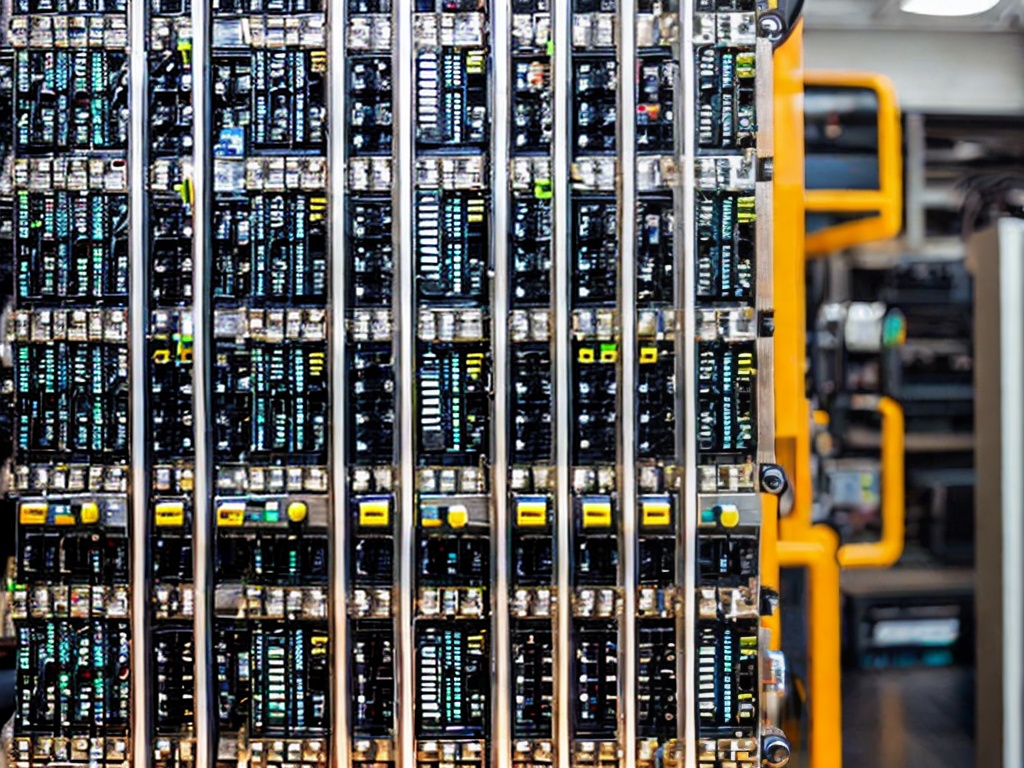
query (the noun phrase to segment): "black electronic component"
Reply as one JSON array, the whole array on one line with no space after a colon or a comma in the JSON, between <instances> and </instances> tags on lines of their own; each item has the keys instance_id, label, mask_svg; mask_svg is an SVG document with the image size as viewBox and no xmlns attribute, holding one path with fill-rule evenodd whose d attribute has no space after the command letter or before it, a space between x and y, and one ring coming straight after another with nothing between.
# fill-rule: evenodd
<instances>
[{"instance_id":1,"label":"black electronic component","mask_svg":"<svg viewBox=\"0 0 1024 768\"><path fill-rule=\"evenodd\" d=\"M21 523L18 533L18 574L26 583L70 586L128 584L128 547L127 532L122 522L120 527L81 525L70 528L58 521L79 519L82 514L82 503L68 501L52 502L40 504L49 507L50 524L38 526ZM24 508L34 504L23 501L22 521L26 515Z\"/></svg>"},{"instance_id":2,"label":"black electronic component","mask_svg":"<svg viewBox=\"0 0 1024 768\"><path fill-rule=\"evenodd\" d=\"M393 497L385 495L357 496L351 503L353 542L350 561L350 580L358 586L378 586L390 588L395 574L394 554Z\"/></svg>"},{"instance_id":3,"label":"black electronic component","mask_svg":"<svg viewBox=\"0 0 1024 768\"><path fill-rule=\"evenodd\" d=\"M218 628L215 646L217 674L217 713L220 727L228 732L244 728L254 736L325 735L328 722L328 638L326 630L302 623L288 626L261 624Z\"/></svg>"},{"instance_id":4,"label":"black electronic component","mask_svg":"<svg viewBox=\"0 0 1024 768\"><path fill-rule=\"evenodd\" d=\"M298 525L289 525L283 530L278 527L252 530L233 528L219 532L217 547L216 578L221 582L237 582L249 585L288 586L326 585L328 578L328 546L326 530L306 529Z\"/></svg>"},{"instance_id":5,"label":"black electronic component","mask_svg":"<svg viewBox=\"0 0 1024 768\"><path fill-rule=\"evenodd\" d=\"M638 540L638 582L641 586L665 589L671 588L677 581L676 566L678 559L676 533L676 498L672 495L642 495L639 500L640 516L640 526Z\"/></svg>"},{"instance_id":6,"label":"black electronic component","mask_svg":"<svg viewBox=\"0 0 1024 768\"><path fill-rule=\"evenodd\" d=\"M149 446L155 461L186 459L192 454L194 425L191 417L193 388L192 375L192 351L193 341L190 328L182 328L176 315L161 314L168 322L154 323L149 341L150 371L150 427Z\"/></svg>"},{"instance_id":7,"label":"black electronic component","mask_svg":"<svg viewBox=\"0 0 1024 768\"><path fill-rule=\"evenodd\" d=\"M489 237L488 233L489 203L486 196L476 193L417 191L415 199L415 243L418 295L422 301L443 300L449 305L454 301L463 300L475 303L486 297L486 281L488 266Z\"/></svg>"},{"instance_id":8,"label":"black electronic component","mask_svg":"<svg viewBox=\"0 0 1024 768\"><path fill-rule=\"evenodd\" d=\"M511 649L513 692L513 711L512 722L513 738L550 737L554 694L554 650L552 629L547 625L529 627L526 622L520 622L511 631Z\"/></svg>"},{"instance_id":9,"label":"black electronic component","mask_svg":"<svg viewBox=\"0 0 1024 768\"><path fill-rule=\"evenodd\" d=\"M638 360L636 403L636 432L637 438L636 451L638 458L670 461L675 454L675 416L676 400L674 343L646 341L638 344Z\"/></svg>"},{"instance_id":10,"label":"black electronic component","mask_svg":"<svg viewBox=\"0 0 1024 768\"><path fill-rule=\"evenodd\" d=\"M293 306L324 305L327 293L327 197L280 193L276 194L255 194L240 198L218 197L215 206L213 228L214 245L212 287L214 297L218 302L235 306L244 301L250 306L281 305Z\"/></svg>"},{"instance_id":11,"label":"black electronic component","mask_svg":"<svg viewBox=\"0 0 1024 768\"><path fill-rule=\"evenodd\" d=\"M488 88L487 51L478 49L442 48L424 47L417 51L415 64L416 76L416 141L423 148L456 145L463 147L482 147L487 140L489 123L487 100ZM453 3L445 1L445 10L452 10Z\"/></svg>"},{"instance_id":12,"label":"black electronic component","mask_svg":"<svg viewBox=\"0 0 1024 768\"><path fill-rule=\"evenodd\" d=\"M488 347L475 344L431 344L420 344L417 397L418 410L420 417L417 433L418 441L418 459L421 464L443 464L451 466L474 466L489 449L490 393L491 364Z\"/></svg>"},{"instance_id":13,"label":"black electronic component","mask_svg":"<svg viewBox=\"0 0 1024 768\"><path fill-rule=\"evenodd\" d=\"M262 151L307 151L324 153L326 145L325 98L326 51L254 50L248 53L215 52L212 62L215 157L244 157Z\"/></svg>"},{"instance_id":14,"label":"black electronic component","mask_svg":"<svg viewBox=\"0 0 1024 768\"><path fill-rule=\"evenodd\" d=\"M674 129L675 119L674 108L675 90L679 75L679 64L668 56L647 55L638 61L637 70L636 143L638 152L657 152L672 153L674 149Z\"/></svg>"},{"instance_id":15,"label":"black electronic component","mask_svg":"<svg viewBox=\"0 0 1024 768\"><path fill-rule=\"evenodd\" d=\"M289 464L326 464L328 392L326 377L326 352L322 343L265 344L257 341L239 344L220 339L217 345L213 376L215 392L215 455L218 462L247 462L268 465L285 462Z\"/></svg>"},{"instance_id":16,"label":"black electronic component","mask_svg":"<svg viewBox=\"0 0 1024 768\"><path fill-rule=\"evenodd\" d=\"M348 410L350 451L354 462L370 464L376 462L388 465L394 458L395 413L393 351L389 345L360 344L351 350L349 380L352 401Z\"/></svg>"},{"instance_id":17,"label":"black electronic component","mask_svg":"<svg viewBox=\"0 0 1024 768\"><path fill-rule=\"evenodd\" d=\"M636 255L637 265L637 303L642 304L672 304L675 294L674 254L676 230L672 198L651 198L638 200L637 211L638 238Z\"/></svg>"},{"instance_id":18,"label":"black electronic component","mask_svg":"<svg viewBox=\"0 0 1024 768\"><path fill-rule=\"evenodd\" d=\"M511 385L510 414L513 437L510 448L513 463L547 462L551 460L553 447L553 393L551 353L548 345L519 345L512 353L509 375Z\"/></svg>"},{"instance_id":19,"label":"black electronic component","mask_svg":"<svg viewBox=\"0 0 1024 768\"><path fill-rule=\"evenodd\" d=\"M360 198L349 202L346 224L352 261L351 278L348 282L350 304L355 307L389 307L392 299L393 282L392 207L389 199Z\"/></svg>"},{"instance_id":20,"label":"black electronic component","mask_svg":"<svg viewBox=\"0 0 1024 768\"><path fill-rule=\"evenodd\" d=\"M706 300L752 299L755 276L755 247L754 243L755 203L753 196L728 192L698 193L697 212L697 241L696 290L698 298Z\"/></svg>"},{"instance_id":21,"label":"black electronic component","mask_svg":"<svg viewBox=\"0 0 1024 768\"><path fill-rule=\"evenodd\" d=\"M748 535L731 535L727 536L701 536L698 547L698 582L700 586L731 587L745 586L749 584L749 580L756 577L759 553L759 543L757 537Z\"/></svg>"},{"instance_id":22,"label":"black electronic component","mask_svg":"<svg viewBox=\"0 0 1024 768\"><path fill-rule=\"evenodd\" d=\"M758 642L756 622L745 628L719 622L701 621L698 628L697 657L698 710L701 738L712 737L720 732L735 737L737 728L756 728L759 705Z\"/></svg>"},{"instance_id":23,"label":"black electronic component","mask_svg":"<svg viewBox=\"0 0 1024 768\"><path fill-rule=\"evenodd\" d=\"M367 154L390 154L391 148L393 123L392 106L392 78L390 58L378 57L352 58L348 68L349 105L347 111L349 133L348 137L350 153L354 155Z\"/></svg>"},{"instance_id":24,"label":"black electronic component","mask_svg":"<svg viewBox=\"0 0 1024 768\"><path fill-rule=\"evenodd\" d=\"M128 622L85 619L50 620L20 624L18 631L17 685L20 692L15 721L21 733L62 736L85 732L101 735L123 733L129 722L130 698L129 654L130 636Z\"/></svg>"},{"instance_id":25,"label":"black electronic component","mask_svg":"<svg viewBox=\"0 0 1024 768\"><path fill-rule=\"evenodd\" d=\"M183 724L192 723L194 716L194 649L191 627L183 628L155 628L152 640L154 659L153 663L156 686L156 699L155 724L158 732L167 731L174 733L180 730Z\"/></svg>"},{"instance_id":26,"label":"black electronic component","mask_svg":"<svg viewBox=\"0 0 1024 768\"><path fill-rule=\"evenodd\" d=\"M152 576L155 583L172 587L192 582L192 568L193 570L191 525L192 519L190 506L185 499L164 497L156 504L161 506L162 515L156 517L159 533L153 535L151 552L152 562ZM176 523L180 518L180 524L166 525L167 521L164 515L177 515L180 508L180 517L171 521ZM175 599L182 599L178 595Z\"/></svg>"},{"instance_id":27,"label":"black electronic component","mask_svg":"<svg viewBox=\"0 0 1024 768\"><path fill-rule=\"evenodd\" d=\"M753 452L756 445L756 394L754 390L754 344L750 342L737 343L699 342L698 347L698 449L704 454L721 454L736 453L747 455Z\"/></svg>"},{"instance_id":28,"label":"black electronic component","mask_svg":"<svg viewBox=\"0 0 1024 768\"><path fill-rule=\"evenodd\" d=\"M723 49L709 46L698 48L696 52L697 71L696 75L698 140L700 148L728 148L752 146L756 138L755 54L753 50Z\"/></svg>"},{"instance_id":29,"label":"black electronic component","mask_svg":"<svg viewBox=\"0 0 1024 768\"><path fill-rule=\"evenodd\" d=\"M149 53L149 151L151 157L165 156L172 157L186 156L191 153L192 139L192 113L191 92L193 75L191 64L190 40L168 39L164 50Z\"/></svg>"},{"instance_id":30,"label":"black electronic component","mask_svg":"<svg viewBox=\"0 0 1024 768\"><path fill-rule=\"evenodd\" d=\"M573 569L572 580L575 586L603 586L614 587L618 583L619 557L619 526L617 497L612 495L593 495L574 498L573 552Z\"/></svg>"},{"instance_id":31,"label":"black electronic component","mask_svg":"<svg viewBox=\"0 0 1024 768\"><path fill-rule=\"evenodd\" d=\"M489 638L486 626L474 621L455 623L420 622L416 629L416 723L418 735L422 738L439 737L450 738L484 736L490 720L488 703L490 684Z\"/></svg>"},{"instance_id":32,"label":"black electronic component","mask_svg":"<svg viewBox=\"0 0 1024 768\"><path fill-rule=\"evenodd\" d=\"M150 275L152 302L159 307L173 307L189 304L192 297L192 205L182 201L181 197L166 197L154 195L150 196L149 217Z\"/></svg>"},{"instance_id":33,"label":"black electronic component","mask_svg":"<svg viewBox=\"0 0 1024 768\"><path fill-rule=\"evenodd\" d=\"M513 260L511 270L511 303L514 307L549 306L551 298L551 258L552 208L551 200L534 197L516 196L513 204L512 219L512 242Z\"/></svg>"},{"instance_id":34,"label":"black electronic component","mask_svg":"<svg viewBox=\"0 0 1024 768\"><path fill-rule=\"evenodd\" d=\"M95 342L54 342L47 344L20 344L15 346L15 387L18 403L15 425L16 449L21 460L53 461L89 458L109 462L126 461L128 449L128 351L126 346Z\"/></svg>"},{"instance_id":35,"label":"black electronic component","mask_svg":"<svg viewBox=\"0 0 1024 768\"><path fill-rule=\"evenodd\" d=\"M393 724L395 695L395 653L390 622L377 622L365 621L352 633L352 666L350 672L353 696L353 731L361 737L375 736L384 737L389 735Z\"/></svg>"},{"instance_id":36,"label":"black electronic component","mask_svg":"<svg viewBox=\"0 0 1024 768\"><path fill-rule=\"evenodd\" d=\"M490 577L490 546L486 516L478 514L478 510L461 502L443 497L421 496L419 503L420 522L416 529L417 584L422 587L485 587ZM479 610L486 611L482 605Z\"/></svg>"},{"instance_id":37,"label":"black electronic component","mask_svg":"<svg viewBox=\"0 0 1024 768\"><path fill-rule=\"evenodd\" d=\"M574 682L573 719L577 736L606 737L615 738L618 719L619 668L618 649L618 633L614 625L601 622L589 622L577 629L577 635L574 639L573 673L571 678Z\"/></svg>"},{"instance_id":38,"label":"black electronic component","mask_svg":"<svg viewBox=\"0 0 1024 768\"><path fill-rule=\"evenodd\" d=\"M512 108L514 124L514 130L512 136L512 148L516 153L531 152L547 152L551 144L553 128L553 112L551 82L550 59L519 59L514 62L514 79Z\"/></svg>"},{"instance_id":39,"label":"black electronic component","mask_svg":"<svg viewBox=\"0 0 1024 768\"><path fill-rule=\"evenodd\" d=\"M675 738L677 731L676 717L678 712L676 635L675 626L670 623L657 623L641 627L638 631L637 648L637 735L648 737Z\"/></svg>"},{"instance_id":40,"label":"black electronic component","mask_svg":"<svg viewBox=\"0 0 1024 768\"><path fill-rule=\"evenodd\" d=\"M572 447L574 465L605 462L613 465L616 458L618 387L617 371L618 347L614 342L600 343L574 342L576 364L573 368L573 417L575 438Z\"/></svg>"},{"instance_id":41,"label":"black electronic component","mask_svg":"<svg viewBox=\"0 0 1024 768\"><path fill-rule=\"evenodd\" d=\"M614 59L575 57L573 69L574 100L573 121L573 145L577 153L612 153L616 150L617 127L617 99L618 77L617 63Z\"/></svg>"},{"instance_id":42,"label":"black electronic component","mask_svg":"<svg viewBox=\"0 0 1024 768\"><path fill-rule=\"evenodd\" d=\"M127 145L128 111L127 55L124 51L55 49L51 50L17 50L16 57L15 145L19 153L125 149Z\"/></svg>"},{"instance_id":43,"label":"black electronic component","mask_svg":"<svg viewBox=\"0 0 1024 768\"><path fill-rule=\"evenodd\" d=\"M125 303L128 292L128 195L58 191L42 193L23 191L17 193L15 209L17 263L16 270L18 300L57 301L68 304L86 301L93 307L108 298Z\"/></svg>"},{"instance_id":44,"label":"black electronic component","mask_svg":"<svg viewBox=\"0 0 1024 768\"><path fill-rule=\"evenodd\" d=\"M574 305L615 304L619 262L617 205L614 200L576 198L573 202L573 251L575 255L572 266L572 298Z\"/></svg>"},{"instance_id":45,"label":"black electronic component","mask_svg":"<svg viewBox=\"0 0 1024 768\"><path fill-rule=\"evenodd\" d=\"M512 582L514 588L539 587L547 587L552 584L554 577L554 544L552 527L550 517L550 503L548 498L543 496L518 496L513 500L516 511L516 522L512 529Z\"/></svg>"}]
</instances>

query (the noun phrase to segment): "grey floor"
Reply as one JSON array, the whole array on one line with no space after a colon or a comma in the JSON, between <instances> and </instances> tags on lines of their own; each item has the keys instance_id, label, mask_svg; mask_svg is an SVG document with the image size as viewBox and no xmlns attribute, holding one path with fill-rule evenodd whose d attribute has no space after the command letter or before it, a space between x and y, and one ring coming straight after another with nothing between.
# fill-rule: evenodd
<instances>
[{"instance_id":1,"label":"grey floor","mask_svg":"<svg viewBox=\"0 0 1024 768\"><path fill-rule=\"evenodd\" d=\"M974 766L973 735L974 681L972 669L960 667L869 672L845 672L843 678L843 768L970 768Z\"/></svg>"}]
</instances>

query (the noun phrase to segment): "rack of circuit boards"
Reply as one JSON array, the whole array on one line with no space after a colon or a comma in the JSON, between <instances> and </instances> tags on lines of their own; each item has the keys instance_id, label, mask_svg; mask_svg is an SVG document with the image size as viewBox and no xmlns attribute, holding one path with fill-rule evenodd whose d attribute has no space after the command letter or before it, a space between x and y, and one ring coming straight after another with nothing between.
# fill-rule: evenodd
<instances>
[{"instance_id":1,"label":"rack of circuit boards","mask_svg":"<svg viewBox=\"0 0 1024 768\"><path fill-rule=\"evenodd\" d=\"M16 449L5 479L17 513L17 573L12 594L19 646L17 708L7 754L16 768L63 764L189 768L545 766L737 768L780 764L783 742L768 717L773 678L760 616L771 607L759 587L761 492L782 490L773 463L771 239L771 41L779 18L755 0L154 0L5 0L0 58L1 246L14 259L14 296L3 316Z\"/></svg>"}]
</instances>

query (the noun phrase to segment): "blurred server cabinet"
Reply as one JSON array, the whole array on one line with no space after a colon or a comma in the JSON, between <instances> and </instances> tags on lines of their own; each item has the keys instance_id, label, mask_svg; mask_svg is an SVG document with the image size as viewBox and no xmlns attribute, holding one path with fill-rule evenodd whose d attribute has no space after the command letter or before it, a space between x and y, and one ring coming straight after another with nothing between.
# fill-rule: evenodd
<instances>
[{"instance_id":1,"label":"blurred server cabinet","mask_svg":"<svg viewBox=\"0 0 1024 768\"><path fill-rule=\"evenodd\" d=\"M1020 513L1024 498L1020 461L1024 453L1024 392L1020 391L1024 375L1024 313L1024 220L1003 218L968 240L968 254L976 285L975 338L977 347L976 384L980 406L976 415L978 474L977 492L976 557L977 673L976 764L1008 767L1019 765L1024 740L1024 651L1019 640L1024 629L1024 576L1021 565L1024 548L1024 526Z\"/></svg>"}]
</instances>

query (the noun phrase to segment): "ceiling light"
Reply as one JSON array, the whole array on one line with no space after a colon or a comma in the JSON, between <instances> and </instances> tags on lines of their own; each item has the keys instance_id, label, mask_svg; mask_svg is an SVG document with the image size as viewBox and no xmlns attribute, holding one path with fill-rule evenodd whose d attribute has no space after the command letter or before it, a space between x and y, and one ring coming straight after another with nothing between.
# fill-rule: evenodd
<instances>
[{"instance_id":1,"label":"ceiling light","mask_svg":"<svg viewBox=\"0 0 1024 768\"><path fill-rule=\"evenodd\" d=\"M969 16L983 13L997 6L1001 0L901 0L900 9L907 13L936 16Z\"/></svg>"}]
</instances>

